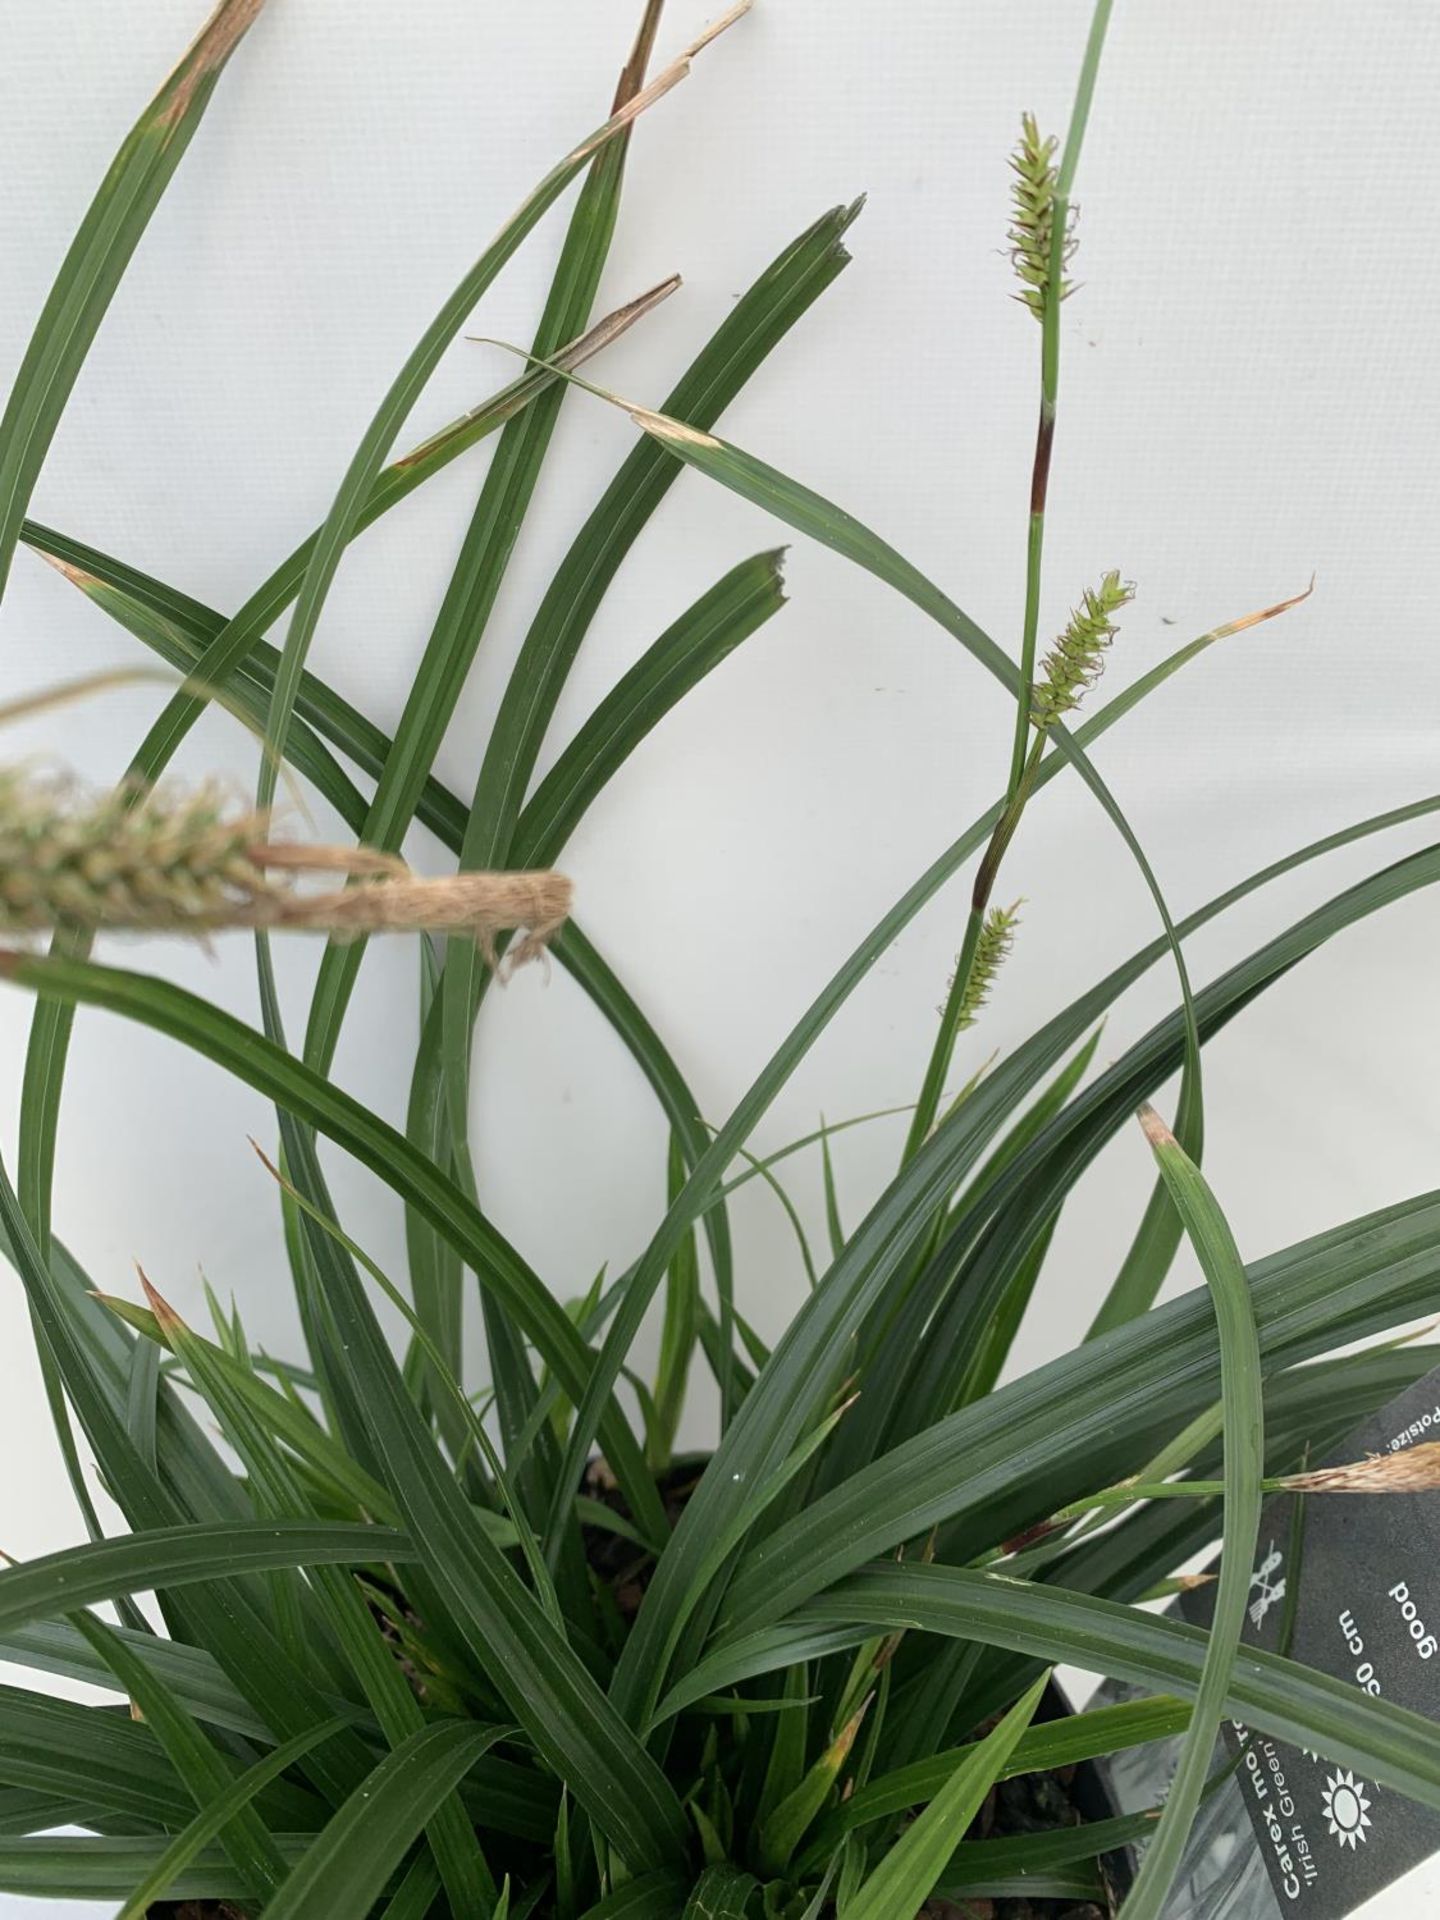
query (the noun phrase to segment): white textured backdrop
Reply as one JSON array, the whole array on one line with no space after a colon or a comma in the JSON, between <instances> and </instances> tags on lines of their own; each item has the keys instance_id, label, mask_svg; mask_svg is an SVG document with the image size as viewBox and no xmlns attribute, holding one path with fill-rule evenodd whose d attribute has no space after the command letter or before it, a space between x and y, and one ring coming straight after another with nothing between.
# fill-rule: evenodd
<instances>
[{"instance_id":1,"label":"white textured backdrop","mask_svg":"<svg viewBox=\"0 0 1440 1920\"><path fill-rule=\"evenodd\" d=\"M1319 579L1308 606L1209 655L1106 741L1099 758L1179 911L1308 838L1437 786L1435 210L1424 185L1440 66L1440 17L1426 1L1119 3L1079 181L1082 288L1068 305L1043 633L1102 569L1119 564L1141 589L1110 668L1115 687L1188 637ZM379 396L434 309L528 186L605 111L639 0L274 0L230 69L98 339L35 496L37 515L229 610L321 515ZM605 306L679 269L686 288L603 362L605 382L653 403L760 268L826 205L869 191L848 270L731 409L724 431L884 531L1009 646L1019 621L1038 333L1009 295L1006 157L1024 107L1061 131L1090 9L1082 0L764 0L638 130ZM795 548L788 609L664 724L597 806L567 853L582 912L720 1119L833 966L1004 778L1006 703L967 657L894 597L821 552ZM1433 968L1440 900L1414 899L1312 959L1208 1050L1209 1168L1246 1252L1254 1255L1434 1182L1440 1101ZM294 1335L275 1204L244 1136L271 1130L263 1104L160 1040L91 1014L80 1018L61 1133L56 1220L99 1284L126 1290L135 1255L182 1308L198 1304L201 1267L270 1348ZM476 1072L480 1185L492 1214L561 1293L634 1256L662 1204L664 1132L638 1077L567 978L533 970L486 1004ZM72 231L132 117L203 16L205 0L49 0L0 20L0 373L9 379ZM965 1063L1010 1043L1151 933L1154 913L1116 837L1073 783L1060 783L1028 819L1004 883L1027 898L1019 945ZM472 453L360 542L343 567L310 663L388 728L397 718L483 468ZM959 883L888 954L763 1125L761 1144L914 1095L964 909ZM731 562L778 539L763 515L684 476L614 586L560 706L551 753L644 646ZM626 421L580 395L567 404L533 516L439 766L465 792L536 593L633 436ZM1125 1247L1149 1184L1147 1154L1122 1137L1067 1213L1024 1355L1042 1359L1080 1333ZM0 1288L5 1347L3 1545L26 1556L76 1539L78 1525L48 1438L17 1286ZM5 695L136 657L133 643L24 552L4 609ZM336 1079L398 1119L413 1035L414 951L399 941L370 951L336 1065ZM164 693L141 685L6 737L104 781L118 776ZM1201 979L1379 859L1418 842L1418 830L1309 870L1194 942ZM737 1208L742 1306L770 1334L804 1288L783 1220L756 1185ZM561 209L494 287L474 330L528 338L563 229ZM212 960L155 946L126 955L254 1016L253 964L238 940ZM457 344L416 412L417 437L512 375L497 351ZM848 1134L836 1148L846 1215L854 1220L894 1164L895 1122ZM382 1258L400 1259L399 1213L374 1182L339 1164L335 1180L350 1226ZM180 769L252 779L254 744L223 718L193 734ZM3 1144L10 1153L29 1005L0 998ZM1118 1052L1174 995L1162 968L1113 1015L1104 1048ZM317 949L286 948L286 991L298 1027ZM662 53L709 17L701 0L671 0ZM818 1218L817 1169L795 1162L797 1200Z\"/></svg>"}]
</instances>

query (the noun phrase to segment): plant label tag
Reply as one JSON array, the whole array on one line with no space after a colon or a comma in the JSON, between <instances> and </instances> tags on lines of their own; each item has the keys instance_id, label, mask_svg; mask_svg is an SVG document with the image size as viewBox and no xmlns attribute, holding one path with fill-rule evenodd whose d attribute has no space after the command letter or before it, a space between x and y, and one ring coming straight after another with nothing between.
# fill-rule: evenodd
<instances>
[{"instance_id":1,"label":"plant label tag","mask_svg":"<svg viewBox=\"0 0 1440 1920\"><path fill-rule=\"evenodd\" d=\"M1440 1494L1310 1493L1275 1500L1264 1508L1244 1638L1247 1644L1279 1652L1288 1625L1290 1657L1372 1695L1440 1721ZM1361 1771L1236 1724L1225 1729L1240 1791L1281 1912L1313 1920L1340 1920L1440 1848L1440 1814L1366 1778ZM1363 1424L1325 1463L1338 1465L1440 1439L1440 1375L1437 1369ZM1180 1611L1197 1624L1207 1624L1213 1608L1213 1587L1183 1595Z\"/></svg>"}]
</instances>

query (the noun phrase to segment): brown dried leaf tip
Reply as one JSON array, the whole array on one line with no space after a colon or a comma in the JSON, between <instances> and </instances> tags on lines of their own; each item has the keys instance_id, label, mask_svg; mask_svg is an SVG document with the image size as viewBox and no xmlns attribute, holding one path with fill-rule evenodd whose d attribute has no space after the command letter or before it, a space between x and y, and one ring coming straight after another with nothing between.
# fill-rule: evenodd
<instances>
[{"instance_id":1,"label":"brown dried leaf tip","mask_svg":"<svg viewBox=\"0 0 1440 1920\"><path fill-rule=\"evenodd\" d=\"M201 87L223 67L261 13L267 0L220 0L213 13L174 71L156 103L161 106L160 124L171 129L184 119Z\"/></svg>"},{"instance_id":2,"label":"brown dried leaf tip","mask_svg":"<svg viewBox=\"0 0 1440 1920\"><path fill-rule=\"evenodd\" d=\"M538 955L569 915L571 883L556 872L466 873L434 879L417 878L398 858L370 849L287 843L269 839L269 817L228 803L215 786L191 792L129 788L96 799L54 780L0 769L0 933L13 935L57 930L167 932L199 938L229 928L319 931L341 939L395 930L472 935L491 957L497 935L524 929L508 958L512 968ZM342 874L351 884L317 893L300 893L289 876L301 873Z\"/></svg>"},{"instance_id":3,"label":"brown dried leaf tip","mask_svg":"<svg viewBox=\"0 0 1440 1920\"><path fill-rule=\"evenodd\" d=\"M168 1340L174 1330L184 1331L185 1325L180 1316L151 1283L143 1268L136 1262L136 1272L148 1305L154 1316L160 1332Z\"/></svg>"}]
</instances>

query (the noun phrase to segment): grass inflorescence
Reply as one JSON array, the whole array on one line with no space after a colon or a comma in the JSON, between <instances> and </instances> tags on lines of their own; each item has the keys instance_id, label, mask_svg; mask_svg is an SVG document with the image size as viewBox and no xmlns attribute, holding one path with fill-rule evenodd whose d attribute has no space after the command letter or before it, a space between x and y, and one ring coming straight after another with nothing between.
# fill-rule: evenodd
<instances>
[{"instance_id":1,"label":"grass inflorescence","mask_svg":"<svg viewBox=\"0 0 1440 1920\"><path fill-rule=\"evenodd\" d=\"M570 882L554 873L476 874L417 879L399 858L367 850L275 840L268 814L231 802L217 785L190 790L125 786L110 794L87 796L70 782L0 769L0 933L15 935L62 930L147 932L198 937L236 928L275 928L352 935L386 931L470 932L489 948L502 930L529 929L511 956L511 965L538 952L566 918L570 899ZM296 891L292 876L301 873L339 874L361 883L312 895Z\"/></svg>"},{"instance_id":2,"label":"grass inflorescence","mask_svg":"<svg viewBox=\"0 0 1440 1920\"><path fill-rule=\"evenodd\" d=\"M1122 580L1117 570L1110 570L1095 589L1086 588L1079 603L1045 657L1032 695L1031 716L1033 725L1042 730L1079 707L1084 694L1095 686L1103 672L1106 653L1118 629L1114 617L1134 599L1135 586Z\"/></svg>"},{"instance_id":3,"label":"grass inflorescence","mask_svg":"<svg viewBox=\"0 0 1440 1920\"><path fill-rule=\"evenodd\" d=\"M1038 320L1043 320L1054 269L1053 247L1058 173L1056 137L1041 137L1035 117L1028 113L1022 115L1021 135L1009 162L1015 177L1011 187L1012 221L1009 231L1012 264L1022 284L1017 296ZM1071 214L1068 230L1061 239L1061 268L1072 258L1076 244ZM1057 297L1063 301L1074 290L1071 282L1062 276Z\"/></svg>"}]
</instances>

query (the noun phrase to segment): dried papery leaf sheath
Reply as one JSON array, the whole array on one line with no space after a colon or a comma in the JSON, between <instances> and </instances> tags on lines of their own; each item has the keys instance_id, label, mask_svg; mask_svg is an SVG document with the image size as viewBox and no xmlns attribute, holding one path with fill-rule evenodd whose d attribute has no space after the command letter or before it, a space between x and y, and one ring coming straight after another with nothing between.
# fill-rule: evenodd
<instances>
[{"instance_id":1,"label":"dried papery leaf sheath","mask_svg":"<svg viewBox=\"0 0 1440 1920\"><path fill-rule=\"evenodd\" d=\"M1440 1489L1440 1442L1426 1442L1385 1454L1372 1454L1361 1460L1285 1476L1278 1484L1287 1491L1304 1493L1389 1494L1412 1494Z\"/></svg>"},{"instance_id":2,"label":"dried papery leaf sheath","mask_svg":"<svg viewBox=\"0 0 1440 1920\"><path fill-rule=\"evenodd\" d=\"M327 931L339 935L394 930L470 933L487 945L500 932L524 927L527 936L512 951L512 965L534 956L568 917L570 882L554 872L480 873L417 879L398 858L370 850L272 841L266 814L231 807L215 787L186 793L157 789L137 801L129 788L91 800L61 783L10 770L0 771L0 930L11 935L69 929L207 934L234 927ZM367 883L310 896L297 892L284 874L337 872Z\"/></svg>"}]
</instances>

